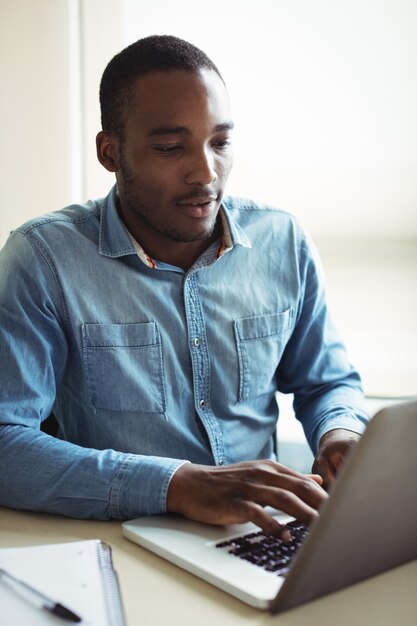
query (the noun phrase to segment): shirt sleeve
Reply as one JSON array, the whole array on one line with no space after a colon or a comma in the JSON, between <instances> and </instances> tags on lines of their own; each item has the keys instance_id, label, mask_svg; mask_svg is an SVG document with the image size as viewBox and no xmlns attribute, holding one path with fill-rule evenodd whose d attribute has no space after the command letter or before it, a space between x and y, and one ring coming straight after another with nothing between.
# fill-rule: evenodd
<instances>
[{"instance_id":1,"label":"shirt sleeve","mask_svg":"<svg viewBox=\"0 0 417 626\"><path fill-rule=\"evenodd\" d=\"M350 364L345 347L330 317L326 300L323 271L315 246L300 229L299 234L298 257L300 296L294 329L286 348L278 369L279 390L285 393L294 393L294 408L297 419L301 422L307 439L314 455L317 451L320 439L327 431L340 428L359 433L363 432L369 420L360 377L356 369Z\"/></svg>"},{"instance_id":2,"label":"shirt sleeve","mask_svg":"<svg viewBox=\"0 0 417 626\"><path fill-rule=\"evenodd\" d=\"M65 326L65 302L46 252L41 249L33 249L27 242L24 234L16 231L0 253L0 504L10 507L55 513L77 518L126 519L141 515L166 512L166 497L172 474L186 461L87 448L51 436L39 430L41 423L50 413L53 406L57 388L61 381L66 363L68 349L67 332Z\"/></svg>"}]
</instances>

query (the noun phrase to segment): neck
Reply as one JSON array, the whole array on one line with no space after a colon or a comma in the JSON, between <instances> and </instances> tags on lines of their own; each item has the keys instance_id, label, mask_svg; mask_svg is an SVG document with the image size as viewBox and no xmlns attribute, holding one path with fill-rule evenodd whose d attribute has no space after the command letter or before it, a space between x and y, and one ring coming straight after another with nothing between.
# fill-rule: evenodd
<instances>
[{"instance_id":1,"label":"neck","mask_svg":"<svg viewBox=\"0 0 417 626\"><path fill-rule=\"evenodd\" d=\"M151 258L174 266L179 267L185 271L189 270L200 255L221 235L217 226L214 232L210 238L201 241L182 243L173 242L173 245L164 244L164 250L155 248L142 243L139 238L137 241Z\"/></svg>"},{"instance_id":2,"label":"neck","mask_svg":"<svg viewBox=\"0 0 417 626\"><path fill-rule=\"evenodd\" d=\"M190 268L201 254L215 241L222 236L222 226L220 217L217 218L216 224L213 233L205 239L187 242L183 242L172 240L154 230L145 222L138 223L138 219L130 220L121 214L122 220L128 230L142 248L146 254L156 261L158 261L179 267L186 271Z\"/></svg>"}]
</instances>

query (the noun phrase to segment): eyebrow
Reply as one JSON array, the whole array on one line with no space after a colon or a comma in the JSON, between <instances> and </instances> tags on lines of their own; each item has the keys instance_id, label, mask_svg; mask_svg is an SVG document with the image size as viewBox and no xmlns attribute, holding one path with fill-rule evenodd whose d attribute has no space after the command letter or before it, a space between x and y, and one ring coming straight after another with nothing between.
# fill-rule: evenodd
<instances>
[{"instance_id":1,"label":"eyebrow","mask_svg":"<svg viewBox=\"0 0 417 626\"><path fill-rule=\"evenodd\" d=\"M187 135L192 133L188 127L180 126L172 127L168 126L163 126L152 129L148 134L149 137L155 136L172 135ZM226 123L219 124L214 127L214 132L231 131L234 127L234 122L224 122Z\"/></svg>"}]
</instances>

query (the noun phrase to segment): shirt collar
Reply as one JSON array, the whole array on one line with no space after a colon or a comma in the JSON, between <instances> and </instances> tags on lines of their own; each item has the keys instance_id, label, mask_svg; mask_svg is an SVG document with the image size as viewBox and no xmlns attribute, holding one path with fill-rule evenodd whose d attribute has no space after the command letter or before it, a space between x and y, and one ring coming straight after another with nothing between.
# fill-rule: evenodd
<instances>
[{"instance_id":1,"label":"shirt collar","mask_svg":"<svg viewBox=\"0 0 417 626\"><path fill-rule=\"evenodd\" d=\"M103 202L100 213L99 253L105 256L112 257L119 257L133 254L137 254L144 264L152 268L157 268L157 262L150 257L126 228L119 216L117 208L117 186L115 185ZM219 248L217 258L229 251L236 245L241 245L244 247L251 248L251 242L243 230L232 217L227 208L227 202L223 202L220 208L220 217L222 221L223 236Z\"/></svg>"},{"instance_id":2,"label":"shirt collar","mask_svg":"<svg viewBox=\"0 0 417 626\"><path fill-rule=\"evenodd\" d=\"M117 186L114 185L107 197L103 201L100 212L99 253L105 256L112 257L119 257L134 254L136 254L135 248L122 221L119 216L117 208Z\"/></svg>"},{"instance_id":3,"label":"shirt collar","mask_svg":"<svg viewBox=\"0 0 417 626\"><path fill-rule=\"evenodd\" d=\"M227 198L225 198L222 203L220 212L223 228L223 239L225 246L225 251L229 250L236 245L240 245L247 248L252 248L251 241L244 231L233 217L231 212L228 207L229 202Z\"/></svg>"}]
</instances>

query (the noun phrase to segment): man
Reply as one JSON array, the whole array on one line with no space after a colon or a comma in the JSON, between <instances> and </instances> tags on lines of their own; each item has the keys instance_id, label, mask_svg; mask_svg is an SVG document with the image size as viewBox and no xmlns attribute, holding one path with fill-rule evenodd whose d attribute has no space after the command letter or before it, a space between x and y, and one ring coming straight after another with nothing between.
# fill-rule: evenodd
<instances>
[{"instance_id":1,"label":"man","mask_svg":"<svg viewBox=\"0 0 417 626\"><path fill-rule=\"evenodd\" d=\"M71 207L25 224L13 233L0 255L1 402L0 407L0 503L8 506L59 513L80 518L118 519L172 511L193 519L218 524L251 520L266 530L280 535L282 529L263 507L271 505L310 523L327 496L323 487L331 483L345 455L359 437L367 421L359 376L346 360L345 351L328 316L317 257L294 217L283 212L223 196L232 164L232 119L227 91L219 71L201 50L177 38L157 35L132 44L109 63L101 80L100 97L103 129L96 138L99 163L116 175L116 186L105 199ZM275 462L274 441L277 419L276 390L295 394L295 408L316 457L313 475L304 476ZM59 424L58 438L40 431L40 424L52 410Z\"/></svg>"}]
</instances>

